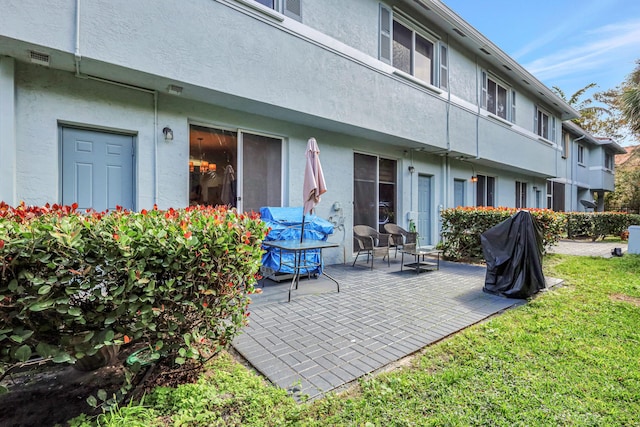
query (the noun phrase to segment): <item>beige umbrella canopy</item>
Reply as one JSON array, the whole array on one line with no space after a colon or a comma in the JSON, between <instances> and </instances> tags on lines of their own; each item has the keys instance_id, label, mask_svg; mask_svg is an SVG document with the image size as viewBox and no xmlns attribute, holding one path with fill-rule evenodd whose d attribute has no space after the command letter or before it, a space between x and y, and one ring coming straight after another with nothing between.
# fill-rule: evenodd
<instances>
[{"instance_id":1,"label":"beige umbrella canopy","mask_svg":"<svg viewBox=\"0 0 640 427\"><path fill-rule=\"evenodd\" d=\"M308 140L306 152L306 163L304 175L303 192L303 198L304 202L302 223L301 242L303 238L304 228L304 218L306 214L311 212L320 201L320 196L327 191L319 156L320 151L316 139L312 137Z\"/></svg>"}]
</instances>

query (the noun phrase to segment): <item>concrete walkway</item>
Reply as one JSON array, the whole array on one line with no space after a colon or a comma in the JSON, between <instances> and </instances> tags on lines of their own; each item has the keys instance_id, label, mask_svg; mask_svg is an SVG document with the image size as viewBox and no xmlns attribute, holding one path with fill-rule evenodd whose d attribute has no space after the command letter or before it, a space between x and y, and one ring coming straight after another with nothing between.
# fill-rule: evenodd
<instances>
[{"instance_id":1,"label":"concrete walkway","mask_svg":"<svg viewBox=\"0 0 640 427\"><path fill-rule=\"evenodd\" d=\"M485 267L443 262L439 271L424 272L418 275L411 271L400 272L400 261L392 259L391 268L377 258L373 272L364 266L339 265L326 267L326 271L340 282L340 293L336 292L335 284L324 277L301 280L298 290L293 291L291 303L286 303L289 280L278 283L264 279L264 294L256 295L250 309L250 325L232 342L236 350L256 369L273 383L298 397L305 395L313 399L415 352L426 346L517 304L522 304L523 300L514 300L483 293Z\"/></svg>"},{"instance_id":2,"label":"concrete walkway","mask_svg":"<svg viewBox=\"0 0 640 427\"><path fill-rule=\"evenodd\" d=\"M628 246L626 242L593 242L589 239L583 240L569 240L568 239L559 241L558 245L552 247L547 251L550 253L554 253L581 256L593 256L611 258L613 248L622 248L622 253L626 253Z\"/></svg>"}]
</instances>

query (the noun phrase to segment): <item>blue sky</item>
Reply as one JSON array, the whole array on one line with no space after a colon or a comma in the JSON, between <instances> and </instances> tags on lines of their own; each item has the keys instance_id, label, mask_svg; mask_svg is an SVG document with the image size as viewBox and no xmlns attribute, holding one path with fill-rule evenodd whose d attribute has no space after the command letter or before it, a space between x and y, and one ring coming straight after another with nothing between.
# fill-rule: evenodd
<instances>
[{"instance_id":1,"label":"blue sky","mask_svg":"<svg viewBox=\"0 0 640 427\"><path fill-rule=\"evenodd\" d=\"M635 61L640 58L640 0L442 0L446 5L549 87L557 86L569 96L592 82L598 84L597 88L587 92L587 97L595 91L603 91L618 86L635 67Z\"/></svg>"}]
</instances>

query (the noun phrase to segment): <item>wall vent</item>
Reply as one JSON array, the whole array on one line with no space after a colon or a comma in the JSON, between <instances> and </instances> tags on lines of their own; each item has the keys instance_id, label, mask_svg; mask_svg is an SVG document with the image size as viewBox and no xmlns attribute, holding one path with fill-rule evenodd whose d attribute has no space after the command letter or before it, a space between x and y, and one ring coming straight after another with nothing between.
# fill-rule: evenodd
<instances>
[{"instance_id":1,"label":"wall vent","mask_svg":"<svg viewBox=\"0 0 640 427\"><path fill-rule=\"evenodd\" d=\"M482 52L487 55L491 55L491 53L483 47L482 48L478 49Z\"/></svg>"},{"instance_id":2,"label":"wall vent","mask_svg":"<svg viewBox=\"0 0 640 427\"><path fill-rule=\"evenodd\" d=\"M168 93L175 95L181 95L183 90L183 87L176 85L170 84L167 89Z\"/></svg>"},{"instance_id":3,"label":"wall vent","mask_svg":"<svg viewBox=\"0 0 640 427\"><path fill-rule=\"evenodd\" d=\"M428 11L432 10L425 4L422 1L418 0L414 0L414 2L424 9Z\"/></svg>"},{"instance_id":4,"label":"wall vent","mask_svg":"<svg viewBox=\"0 0 640 427\"><path fill-rule=\"evenodd\" d=\"M462 37L466 37L466 34L462 32L462 31L457 28L453 28L452 30L456 33Z\"/></svg>"},{"instance_id":5,"label":"wall vent","mask_svg":"<svg viewBox=\"0 0 640 427\"><path fill-rule=\"evenodd\" d=\"M47 54L30 50L29 52L29 56L31 63L32 63L49 67L50 63L50 56Z\"/></svg>"}]
</instances>

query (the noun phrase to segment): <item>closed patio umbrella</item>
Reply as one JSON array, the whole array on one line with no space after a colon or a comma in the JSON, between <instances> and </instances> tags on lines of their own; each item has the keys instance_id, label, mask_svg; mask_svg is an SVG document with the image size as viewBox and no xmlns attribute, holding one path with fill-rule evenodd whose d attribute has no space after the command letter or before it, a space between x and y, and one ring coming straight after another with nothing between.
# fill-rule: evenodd
<instances>
[{"instance_id":1,"label":"closed patio umbrella","mask_svg":"<svg viewBox=\"0 0 640 427\"><path fill-rule=\"evenodd\" d=\"M327 191L319 156L320 151L316 139L312 137L308 140L306 152L306 163L304 175L303 192L303 199L304 203L303 210L302 227L300 241L302 242L304 230L304 223L306 214L311 212L320 201L320 196Z\"/></svg>"}]
</instances>

